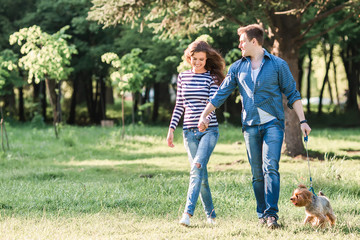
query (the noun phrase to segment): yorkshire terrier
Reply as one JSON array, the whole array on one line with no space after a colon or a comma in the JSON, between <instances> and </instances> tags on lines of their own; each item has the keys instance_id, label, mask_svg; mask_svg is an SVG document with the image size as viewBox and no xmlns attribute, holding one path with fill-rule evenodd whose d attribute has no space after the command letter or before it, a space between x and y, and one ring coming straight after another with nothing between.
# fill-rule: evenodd
<instances>
[{"instance_id":1,"label":"yorkshire terrier","mask_svg":"<svg viewBox=\"0 0 360 240\"><path fill-rule=\"evenodd\" d=\"M332 227L335 223L336 218L333 212L332 208L328 199L320 190L319 195L320 196L316 196L308 190L305 185L300 184L298 188L294 190L292 197L290 199L296 207L305 207L306 217L303 224L309 223L317 227L319 226L323 228L328 220Z\"/></svg>"}]
</instances>

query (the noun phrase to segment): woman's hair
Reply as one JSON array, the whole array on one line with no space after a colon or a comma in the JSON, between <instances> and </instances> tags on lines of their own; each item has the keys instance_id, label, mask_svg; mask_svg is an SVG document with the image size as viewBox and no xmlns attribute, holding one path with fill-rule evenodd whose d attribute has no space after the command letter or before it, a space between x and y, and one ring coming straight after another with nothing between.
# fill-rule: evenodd
<instances>
[{"instance_id":1,"label":"woman's hair","mask_svg":"<svg viewBox=\"0 0 360 240\"><path fill-rule=\"evenodd\" d=\"M244 33L245 33L249 41L250 41L254 38L255 38L260 46L262 46L264 41L264 31L262 27L258 24L252 24L250 25L246 25L248 26L238 28L237 32L239 36Z\"/></svg>"},{"instance_id":2,"label":"woman's hair","mask_svg":"<svg viewBox=\"0 0 360 240\"><path fill-rule=\"evenodd\" d=\"M184 54L185 58L188 63L191 63L190 57L196 52L205 52L206 54L206 60L205 69L208 70L213 78L216 85L220 86L225 77L224 71L225 69L225 62L221 55L207 43L204 41L193 41L184 52Z\"/></svg>"}]
</instances>

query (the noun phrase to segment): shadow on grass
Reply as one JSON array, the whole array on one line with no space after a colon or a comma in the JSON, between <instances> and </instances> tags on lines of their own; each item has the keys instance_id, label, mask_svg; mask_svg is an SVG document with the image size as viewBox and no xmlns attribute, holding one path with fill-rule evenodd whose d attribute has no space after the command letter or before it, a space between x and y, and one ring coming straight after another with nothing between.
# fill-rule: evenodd
<instances>
[{"instance_id":1,"label":"shadow on grass","mask_svg":"<svg viewBox=\"0 0 360 240\"><path fill-rule=\"evenodd\" d=\"M346 151L349 153L345 155L341 155L334 153L336 152L325 152L310 150L308 151L309 159L309 160L313 161L314 160L318 160L323 161L327 159L335 159L354 160L360 160L360 151L346 150L341 149L344 151ZM298 159L300 158L304 160L307 160L307 157L306 152L302 154L295 157L294 158Z\"/></svg>"}]
</instances>

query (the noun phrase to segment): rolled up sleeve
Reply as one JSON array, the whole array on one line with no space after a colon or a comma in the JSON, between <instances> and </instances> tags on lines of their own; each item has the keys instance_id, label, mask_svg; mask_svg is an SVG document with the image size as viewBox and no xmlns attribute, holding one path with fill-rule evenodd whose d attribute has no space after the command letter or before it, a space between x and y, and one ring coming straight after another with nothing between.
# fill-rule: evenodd
<instances>
[{"instance_id":1,"label":"rolled up sleeve","mask_svg":"<svg viewBox=\"0 0 360 240\"><path fill-rule=\"evenodd\" d=\"M292 104L297 100L301 100L301 96L299 92L296 88L296 83L289 68L287 63L285 61L281 61L279 65L279 80L281 91L287 98L288 100L287 106L291 109L293 109Z\"/></svg>"}]
</instances>

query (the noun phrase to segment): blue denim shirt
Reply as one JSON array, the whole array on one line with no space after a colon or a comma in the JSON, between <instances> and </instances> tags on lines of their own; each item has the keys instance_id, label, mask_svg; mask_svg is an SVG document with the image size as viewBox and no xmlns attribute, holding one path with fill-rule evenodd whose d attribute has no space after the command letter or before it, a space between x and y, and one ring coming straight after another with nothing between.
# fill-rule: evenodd
<instances>
[{"instance_id":1,"label":"blue denim shirt","mask_svg":"<svg viewBox=\"0 0 360 240\"><path fill-rule=\"evenodd\" d=\"M250 126L260 124L260 119L257 108L259 108L267 112L280 120L284 120L284 111L282 101L282 93L287 97L288 101L287 105L291 109L294 102L301 99L300 94L296 89L296 83L291 73L287 63L284 60L269 53L264 48L264 56L255 85L251 77L251 62L250 57L244 57L232 64L228 72L226 77L216 93L209 101L217 108L221 106L237 86L241 95L242 105L242 124Z\"/></svg>"}]
</instances>

